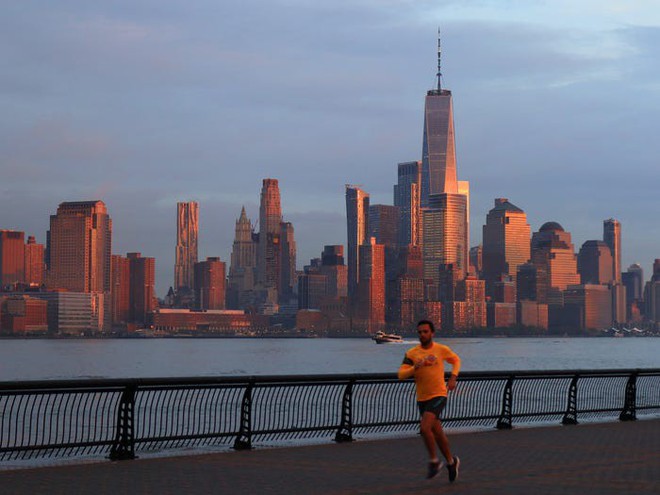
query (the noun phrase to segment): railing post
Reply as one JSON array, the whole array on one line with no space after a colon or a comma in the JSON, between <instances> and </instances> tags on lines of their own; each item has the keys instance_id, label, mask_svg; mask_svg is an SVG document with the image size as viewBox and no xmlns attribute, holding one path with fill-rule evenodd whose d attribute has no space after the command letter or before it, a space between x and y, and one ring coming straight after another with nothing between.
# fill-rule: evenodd
<instances>
[{"instance_id":1,"label":"railing post","mask_svg":"<svg viewBox=\"0 0 660 495\"><path fill-rule=\"evenodd\" d=\"M334 440L336 442L350 442L353 440L352 435L352 389L356 379L350 379L344 391L342 400L341 421Z\"/></svg>"},{"instance_id":2,"label":"railing post","mask_svg":"<svg viewBox=\"0 0 660 495\"><path fill-rule=\"evenodd\" d=\"M110 460L129 460L135 458L134 420L135 398L135 394L137 386L133 384L128 384L124 390L121 397L118 409L117 426L116 435L109 456Z\"/></svg>"},{"instance_id":3,"label":"railing post","mask_svg":"<svg viewBox=\"0 0 660 495\"><path fill-rule=\"evenodd\" d=\"M512 429L512 385L514 380L514 376L510 375L508 379L503 393L501 414L497 422L496 429Z\"/></svg>"},{"instance_id":4,"label":"railing post","mask_svg":"<svg viewBox=\"0 0 660 495\"><path fill-rule=\"evenodd\" d=\"M619 418L622 421L632 421L636 420L636 381L638 373L637 370L630 375L626 385L624 406Z\"/></svg>"},{"instance_id":5,"label":"railing post","mask_svg":"<svg viewBox=\"0 0 660 495\"><path fill-rule=\"evenodd\" d=\"M568 392L567 404L567 408L563 417L562 422L563 425L573 425L578 424L577 415L577 386L579 375L575 374L570 384Z\"/></svg>"},{"instance_id":6,"label":"railing post","mask_svg":"<svg viewBox=\"0 0 660 495\"><path fill-rule=\"evenodd\" d=\"M240 429L234 443L233 448L237 450L248 450L252 448L251 441L251 414L252 392L254 381L250 380L244 393L241 406Z\"/></svg>"}]
</instances>

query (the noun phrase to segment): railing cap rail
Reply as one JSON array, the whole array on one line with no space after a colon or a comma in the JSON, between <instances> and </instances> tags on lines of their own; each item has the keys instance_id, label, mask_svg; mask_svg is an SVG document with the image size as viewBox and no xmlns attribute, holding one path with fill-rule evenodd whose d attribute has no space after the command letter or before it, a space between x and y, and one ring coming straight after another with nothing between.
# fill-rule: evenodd
<instances>
[{"instance_id":1,"label":"railing cap rail","mask_svg":"<svg viewBox=\"0 0 660 495\"><path fill-rule=\"evenodd\" d=\"M12 381L0 382L0 391L50 389L69 389L113 388L122 389L130 385L138 387L175 386L234 385L280 383L330 383L335 382L344 384L348 381L397 380L396 372L388 373L328 374L304 375L267 375L233 376L171 377L136 378L82 379L60 380ZM461 372L460 377L464 378L495 379L506 379L510 377L544 378L582 376L628 376L634 373L641 375L653 375L660 374L660 368L636 368L638 369L562 370L513 370L491 371L471 371Z\"/></svg>"}]
</instances>

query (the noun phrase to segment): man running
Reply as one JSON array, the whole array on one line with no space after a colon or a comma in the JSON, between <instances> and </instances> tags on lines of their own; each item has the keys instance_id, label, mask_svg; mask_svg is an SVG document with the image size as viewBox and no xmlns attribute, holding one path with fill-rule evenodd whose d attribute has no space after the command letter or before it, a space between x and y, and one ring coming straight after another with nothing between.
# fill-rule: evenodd
<instances>
[{"instance_id":1,"label":"man running","mask_svg":"<svg viewBox=\"0 0 660 495\"><path fill-rule=\"evenodd\" d=\"M432 321L422 320L416 325L420 344L408 350L398 372L398 379L403 380L414 376L416 387L417 402L421 416L420 425L421 434L429 454L429 460L427 478L436 476L441 466L436 449L436 443L445 458L450 482L457 480L460 461L458 457L452 455L447 437L443 430L440 418L441 413L445 406L447 398L447 391L455 388L461 363L460 359L449 347L433 342L433 336L435 331ZM444 360L452 365L451 377L446 385L444 378Z\"/></svg>"}]
</instances>

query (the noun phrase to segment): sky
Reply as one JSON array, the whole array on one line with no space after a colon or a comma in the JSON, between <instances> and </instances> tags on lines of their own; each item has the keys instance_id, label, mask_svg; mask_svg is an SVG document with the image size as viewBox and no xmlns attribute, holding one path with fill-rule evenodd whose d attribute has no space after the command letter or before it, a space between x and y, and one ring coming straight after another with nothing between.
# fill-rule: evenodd
<instances>
[{"instance_id":1,"label":"sky","mask_svg":"<svg viewBox=\"0 0 660 495\"><path fill-rule=\"evenodd\" d=\"M660 112L660 4L653 0L501 0L336 0L328 3L311 0L205 0L182 2L147 0L92 2L85 0L23 1L4 4L0 26L0 228L21 230L45 243L50 217L63 201L104 200L113 221L113 255L136 251L157 258L156 289L161 298L172 284L176 235L176 201L200 202L199 259L214 255L229 261L235 225L242 206L256 223L262 178L279 179L284 220L295 224L299 269L327 245L346 243L344 184L360 184L371 196L371 203L391 204L398 163L421 159L424 95L435 86L437 30L441 29L443 87L453 90L458 178L471 183L471 245L480 244L483 224L495 198L505 197L525 211L533 232L547 221L556 221L572 234L576 252L587 239L601 239L603 220L614 217L622 223L622 267L639 261L648 279L654 258L660 258L660 140L657 129Z\"/></svg>"}]
</instances>

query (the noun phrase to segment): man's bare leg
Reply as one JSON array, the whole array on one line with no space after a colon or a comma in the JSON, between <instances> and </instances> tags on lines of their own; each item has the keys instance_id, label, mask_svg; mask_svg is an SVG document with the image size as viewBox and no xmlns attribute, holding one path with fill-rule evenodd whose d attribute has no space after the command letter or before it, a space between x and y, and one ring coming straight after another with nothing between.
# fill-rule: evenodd
<instances>
[{"instance_id":1,"label":"man's bare leg","mask_svg":"<svg viewBox=\"0 0 660 495\"><path fill-rule=\"evenodd\" d=\"M427 411L423 413L420 424L420 429L423 440L428 452L430 462L437 462L438 458L436 448L437 437L434 431L434 426L438 419L433 413ZM439 441L437 444L440 445Z\"/></svg>"},{"instance_id":2,"label":"man's bare leg","mask_svg":"<svg viewBox=\"0 0 660 495\"><path fill-rule=\"evenodd\" d=\"M434 417L435 421L433 422L432 429L433 435L436 443L446 460L448 465L450 465L454 462L452 452L451 454L450 445L441 423L439 419ZM434 450L435 452L435 445Z\"/></svg>"}]
</instances>

